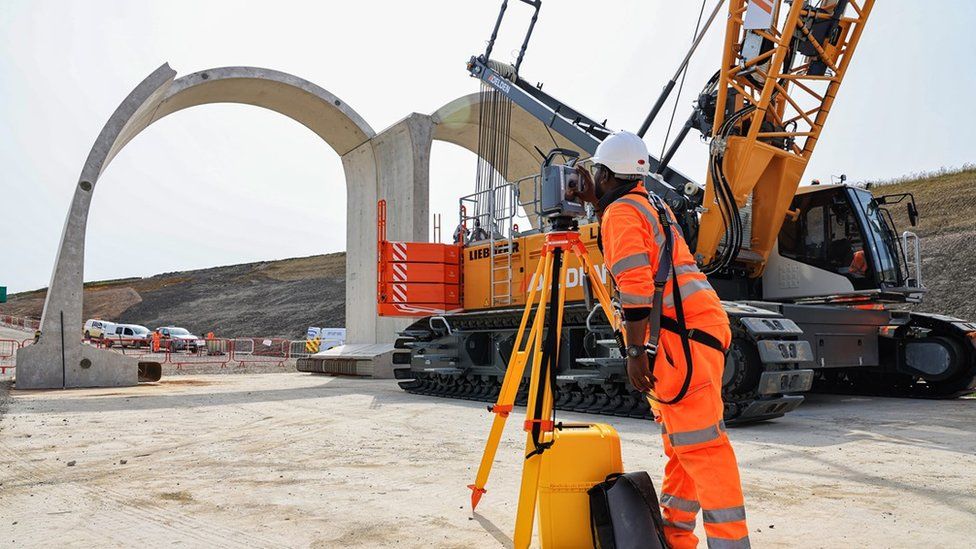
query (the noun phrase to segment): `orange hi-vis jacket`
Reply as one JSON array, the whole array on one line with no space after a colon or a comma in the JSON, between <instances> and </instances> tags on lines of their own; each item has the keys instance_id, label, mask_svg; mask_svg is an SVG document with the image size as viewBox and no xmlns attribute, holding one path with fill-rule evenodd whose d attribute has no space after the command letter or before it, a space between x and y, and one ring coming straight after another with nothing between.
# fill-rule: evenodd
<instances>
[{"instance_id":1,"label":"orange hi-vis jacket","mask_svg":"<svg viewBox=\"0 0 976 549\"><path fill-rule=\"evenodd\" d=\"M699 546L695 531L697 516L701 513L708 545L712 548L746 549L750 547L741 482L735 456L723 422L722 380L725 358L721 351L696 342L691 342L692 370L689 389L685 397L672 404L652 402L656 418L661 425L663 445L668 460L661 489L665 536L671 549L690 549ZM665 241L662 225L642 183L605 208L600 224L604 258L620 292L621 305L626 308L651 308L655 288L653 282ZM673 232L672 251L677 280L667 280L661 314L674 318L673 291L676 283L681 294L686 326L708 333L728 347L731 341L729 321L718 297L698 268L674 221L673 213L668 210ZM677 393L689 369L679 334L663 331L653 366L654 393L668 399Z\"/></svg>"},{"instance_id":2,"label":"orange hi-vis jacket","mask_svg":"<svg viewBox=\"0 0 976 549\"><path fill-rule=\"evenodd\" d=\"M648 193L641 182L631 192L616 200L605 209L601 222L601 234L605 261L616 283L622 308L651 307L654 290L653 280L665 242L665 237L656 210L647 200ZM728 318L717 295L699 269L669 209L668 214L672 220L673 240L673 259L687 327L704 329L709 326L728 325ZM673 290L675 280L669 280L665 288L662 315L675 318Z\"/></svg>"}]
</instances>

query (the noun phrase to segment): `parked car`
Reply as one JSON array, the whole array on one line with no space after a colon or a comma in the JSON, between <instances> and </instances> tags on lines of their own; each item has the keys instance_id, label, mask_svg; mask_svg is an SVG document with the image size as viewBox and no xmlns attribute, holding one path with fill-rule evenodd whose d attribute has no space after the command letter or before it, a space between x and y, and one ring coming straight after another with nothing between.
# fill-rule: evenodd
<instances>
[{"instance_id":1,"label":"parked car","mask_svg":"<svg viewBox=\"0 0 976 549\"><path fill-rule=\"evenodd\" d=\"M150 330L144 326L132 324L116 324L114 332L111 336L107 335L103 337L109 347L116 343L123 347L135 347L148 346L150 343Z\"/></svg>"},{"instance_id":2,"label":"parked car","mask_svg":"<svg viewBox=\"0 0 976 549\"><path fill-rule=\"evenodd\" d=\"M84 326L84 335L85 339L102 339L107 334L114 334L116 324L106 321L94 319L88 319Z\"/></svg>"},{"instance_id":3,"label":"parked car","mask_svg":"<svg viewBox=\"0 0 976 549\"><path fill-rule=\"evenodd\" d=\"M206 347L206 343L204 339L192 334L184 328L169 326L167 327L160 327L155 330L161 334L160 348L172 351L188 350L194 353Z\"/></svg>"}]
</instances>

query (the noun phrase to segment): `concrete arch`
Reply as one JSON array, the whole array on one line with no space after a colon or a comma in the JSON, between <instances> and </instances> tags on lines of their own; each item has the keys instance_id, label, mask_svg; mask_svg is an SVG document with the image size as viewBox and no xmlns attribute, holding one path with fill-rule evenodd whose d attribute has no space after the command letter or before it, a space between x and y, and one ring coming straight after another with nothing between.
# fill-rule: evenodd
<instances>
[{"instance_id":1,"label":"concrete arch","mask_svg":"<svg viewBox=\"0 0 976 549\"><path fill-rule=\"evenodd\" d=\"M18 353L17 387L25 388L78 387L130 385L137 382L137 370L129 358L81 344L84 252L87 220L93 192L103 171L127 143L154 122L181 109L212 103L244 103L269 109L292 118L316 133L341 156L346 177L348 206L347 225L347 285L346 308L347 323L353 342L376 342L378 335L389 336L402 323L376 318L375 311L362 303L375 303L375 206L380 189L398 189L385 197L394 211L407 211L388 230L392 238L407 240L426 239L427 190L425 146L429 154L430 134L408 118L376 139L376 133L357 112L330 92L306 80L274 70L251 67L226 67L200 71L175 80L176 72L164 63L132 90L103 127L83 167L66 219L42 317L42 334L38 342ZM397 156L389 151L409 147L411 154Z\"/></svg>"},{"instance_id":2,"label":"concrete arch","mask_svg":"<svg viewBox=\"0 0 976 549\"><path fill-rule=\"evenodd\" d=\"M510 131L508 178L513 181L538 173L542 159L536 149L546 152L555 147L559 147L578 150L577 146L561 135L548 129L543 123L523 109L513 104ZM478 155L479 116L480 94L472 93L458 98L444 105L431 115L433 126L433 139L453 143ZM529 181L520 186L521 195L525 201L534 194L535 190ZM530 214L530 219L535 227L537 222Z\"/></svg>"}]
</instances>

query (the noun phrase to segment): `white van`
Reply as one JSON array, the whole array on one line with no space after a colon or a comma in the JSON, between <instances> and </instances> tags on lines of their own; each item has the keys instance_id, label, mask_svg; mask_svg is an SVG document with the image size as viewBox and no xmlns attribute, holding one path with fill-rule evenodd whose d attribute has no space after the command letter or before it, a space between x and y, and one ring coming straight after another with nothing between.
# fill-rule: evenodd
<instances>
[{"instance_id":1,"label":"white van","mask_svg":"<svg viewBox=\"0 0 976 549\"><path fill-rule=\"evenodd\" d=\"M84 326L84 335L85 339L102 339L105 335L109 335L115 333L115 324L110 322L94 319L88 319Z\"/></svg>"},{"instance_id":2,"label":"white van","mask_svg":"<svg viewBox=\"0 0 976 549\"><path fill-rule=\"evenodd\" d=\"M327 350L337 346L343 345L346 337L346 328L331 328L309 327L307 331L307 340L320 339L320 351Z\"/></svg>"},{"instance_id":3,"label":"white van","mask_svg":"<svg viewBox=\"0 0 976 549\"><path fill-rule=\"evenodd\" d=\"M151 333L148 328L140 325L130 324L115 324L114 334L104 336L107 346L113 346L113 339L117 341L122 347L133 347L148 346L150 342Z\"/></svg>"}]
</instances>

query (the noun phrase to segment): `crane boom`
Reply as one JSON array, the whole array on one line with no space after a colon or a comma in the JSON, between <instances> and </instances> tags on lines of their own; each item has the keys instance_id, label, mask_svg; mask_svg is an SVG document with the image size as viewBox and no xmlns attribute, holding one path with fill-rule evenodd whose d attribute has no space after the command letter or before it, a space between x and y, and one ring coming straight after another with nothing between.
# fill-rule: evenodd
<instances>
[{"instance_id":1,"label":"crane boom","mask_svg":"<svg viewBox=\"0 0 976 549\"><path fill-rule=\"evenodd\" d=\"M774 0L730 0L722 63L716 85L708 175L696 251L700 263L715 270L729 265L733 260L746 264L750 277L761 275L838 91L875 0L833 0L781 2ZM743 229L749 229L744 243Z\"/></svg>"}]
</instances>

